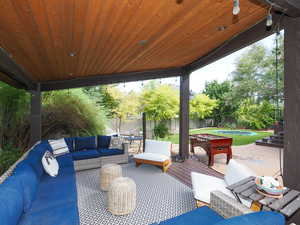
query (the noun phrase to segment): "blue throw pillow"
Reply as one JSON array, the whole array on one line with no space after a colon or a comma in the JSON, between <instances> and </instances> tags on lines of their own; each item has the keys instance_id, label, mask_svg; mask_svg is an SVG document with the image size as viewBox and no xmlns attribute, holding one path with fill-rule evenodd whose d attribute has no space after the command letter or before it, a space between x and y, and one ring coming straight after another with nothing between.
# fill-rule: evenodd
<instances>
[{"instance_id":1,"label":"blue throw pillow","mask_svg":"<svg viewBox=\"0 0 300 225\"><path fill-rule=\"evenodd\" d=\"M108 149L110 144L111 136L98 135L98 149Z\"/></svg>"},{"instance_id":2,"label":"blue throw pillow","mask_svg":"<svg viewBox=\"0 0 300 225\"><path fill-rule=\"evenodd\" d=\"M32 202L35 200L36 195L39 183L39 178L38 178L36 173L30 164L25 160L18 164L16 168L13 173L12 177L20 182L21 186L23 189L24 210L24 212L28 212L30 210Z\"/></svg>"},{"instance_id":3,"label":"blue throw pillow","mask_svg":"<svg viewBox=\"0 0 300 225\"><path fill-rule=\"evenodd\" d=\"M0 184L0 220L1 224L6 225L17 225L20 218L23 213L23 192L21 187L17 187L21 185L15 180L11 179L10 178L10 177L2 184Z\"/></svg>"},{"instance_id":4,"label":"blue throw pillow","mask_svg":"<svg viewBox=\"0 0 300 225\"><path fill-rule=\"evenodd\" d=\"M74 148L74 138L72 137L67 137L69 138L64 138L66 143L68 147L70 152L74 152L75 151Z\"/></svg>"},{"instance_id":5,"label":"blue throw pillow","mask_svg":"<svg viewBox=\"0 0 300 225\"><path fill-rule=\"evenodd\" d=\"M96 149L96 140L95 136L91 136L93 137L79 137L75 138L75 150L78 151L92 149Z\"/></svg>"}]
</instances>

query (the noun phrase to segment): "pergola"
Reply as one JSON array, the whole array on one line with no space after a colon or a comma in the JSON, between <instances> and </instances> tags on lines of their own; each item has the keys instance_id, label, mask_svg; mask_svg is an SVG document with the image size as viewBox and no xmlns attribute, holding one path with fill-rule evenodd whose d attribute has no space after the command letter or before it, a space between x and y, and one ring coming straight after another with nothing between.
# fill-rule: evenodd
<instances>
[{"instance_id":1,"label":"pergola","mask_svg":"<svg viewBox=\"0 0 300 225\"><path fill-rule=\"evenodd\" d=\"M300 116L300 3L296 0L240 0L240 12L237 16L232 15L233 0L128 0L50 0L2 0L0 4L0 80L18 88L22 88L31 92L31 141L34 142L41 139L41 92L55 90L123 82L180 76L180 153L183 158L188 157L189 151L188 135L189 129L189 74L202 67L274 33L277 29L266 30L266 18L271 6L274 26L285 30L285 116L284 175L285 185L300 190L299 174L300 164Z\"/></svg>"}]
</instances>

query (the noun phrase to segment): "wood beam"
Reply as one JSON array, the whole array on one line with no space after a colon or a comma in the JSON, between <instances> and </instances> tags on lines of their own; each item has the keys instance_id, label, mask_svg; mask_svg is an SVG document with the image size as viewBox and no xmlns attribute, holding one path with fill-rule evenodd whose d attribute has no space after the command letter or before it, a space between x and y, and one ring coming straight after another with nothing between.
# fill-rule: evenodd
<instances>
[{"instance_id":1,"label":"wood beam","mask_svg":"<svg viewBox=\"0 0 300 225\"><path fill-rule=\"evenodd\" d=\"M190 73L186 71L184 71L180 78L180 113L179 134L179 153L181 158L186 160L189 156L189 98L190 92L189 83Z\"/></svg>"},{"instance_id":2,"label":"wood beam","mask_svg":"<svg viewBox=\"0 0 300 225\"><path fill-rule=\"evenodd\" d=\"M229 40L224 43L206 55L185 66L185 69L192 72L203 67L237 51L254 43L276 32L275 30L267 31L266 28L266 18L249 29L243 32ZM280 29L284 28L282 22L285 17L277 14L273 16L274 24L281 23Z\"/></svg>"},{"instance_id":3,"label":"wood beam","mask_svg":"<svg viewBox=\"0 0 300 225\"><path fill-rule=\"evenodd\" d=\"M17 85L13 85L18 88L22 88L30 90L32 90L36 89L36 84L30 79L28 75L25 71L20 65L16 64L12 58L4 49L0 47L0 71L10 78L12 80L17 83Z\"/></svg>"},{"instance_id":4,"label":"wood beam","mask_svg":"<svg viewBox=\"0 0 300 225\"><path fill-rule=\"evenodd\" d=\"M154 79L171 77L180 76L182 73L182 68L168 68L170 69L152 70L148 71L132 72L115 74L97 75L78 78L68 80L54 81L50 81L41 83L41 91L47 91L64 89L84 87L87 86L92 86L108 84L125 82L129 82L143 80L147 80Z\"/></svg>"},{"instance_id":5,"label":"wood beam","mask_svg":"<svg viewBox=\"0 0 300 225\"><path fill-rule=\"evenodd\" d=\"M284 81L284 95L285 99L284 106L284 150L283 177L285 186L300 191L300 162L300 116L300 62L300 18L287 18L285 26L285 30L284 37L285 35L284 45L285 61L284 68L285 72ZM300 213L298 213L293 217L291 222L295 222L300 225Z\"/></svg>"},{"instance_id":6,"label":"wood beam","mask_svg":"<svg viewBox=\"0 0 300 225\"><path fill-rule=\"evenodd\" d=\"M259 0L259 2L261 2L267 5L268 5L272 6L273 10L279 11L290 17L294 17L295 18L300 16L300 4L299 0Z\"/></svg>"},{"instance_id":7,"label":"wood beam","mask_svg":"<svg viewBox=\"0 0 300 225\"><path fill-rule=\"evenodd\" d=\"M32 145L38 141L42 140L41 139L42 127L41 122L42 124L41 113L41 106L42 108L41 101L41 96L40 85L38 84L36 90L31 91L31 106L30 127L31 137L30 141L30 145Z\"/></svg>"}]
</instances>

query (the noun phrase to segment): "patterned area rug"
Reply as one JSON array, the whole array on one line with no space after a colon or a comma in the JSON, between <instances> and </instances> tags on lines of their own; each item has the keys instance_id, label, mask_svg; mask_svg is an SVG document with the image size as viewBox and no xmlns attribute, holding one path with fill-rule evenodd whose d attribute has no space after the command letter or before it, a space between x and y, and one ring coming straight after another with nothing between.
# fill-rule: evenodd
<instances>
[{"instance_id":1,"label":"patterned area rug","mask_svg":"<svg viewBox=\"0 0 300 225\"><path fill-rule=\"evenodd\" d=\"M137 205L135 210L132 214L124 216L115 216L106 210L106 203L107 193L100 191L99 178L99 169L89 170L76 173L78 197L78 205L81 225L144 225L165 220L184 213L190 211L195 208L195 204L192 191L189 187L181 183L174 178L167 174L162 173L160 169L149 165L142 165L138 168L135 168L134 164L128 164L122 166L124 176L132 178L136 182L137 188Z\"/></svg>"}]
</instances>

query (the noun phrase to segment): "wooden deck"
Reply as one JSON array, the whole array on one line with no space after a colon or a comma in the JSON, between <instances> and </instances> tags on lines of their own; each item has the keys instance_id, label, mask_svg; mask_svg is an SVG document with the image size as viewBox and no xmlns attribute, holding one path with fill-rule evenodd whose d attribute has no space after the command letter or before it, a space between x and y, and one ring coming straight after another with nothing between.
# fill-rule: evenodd
<instances>
[{"instance_id":1,"label":"wooden deck","mask_svg":"<svg viewBox=\"0 0 300 225\"><path fill-rule=\"evenodd\" d=\"M192 171L197 172L208 175L213 176L220 178L224 178L224 175L210 168L206 165L202 163L195 159L188 159L182 163L176 162L172 162L172 164L168 170L168 174L174 177L183 183L190 187L192 187L191 176L192 175L190 175Z\"/></svg>"}]
</instances>

